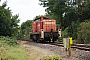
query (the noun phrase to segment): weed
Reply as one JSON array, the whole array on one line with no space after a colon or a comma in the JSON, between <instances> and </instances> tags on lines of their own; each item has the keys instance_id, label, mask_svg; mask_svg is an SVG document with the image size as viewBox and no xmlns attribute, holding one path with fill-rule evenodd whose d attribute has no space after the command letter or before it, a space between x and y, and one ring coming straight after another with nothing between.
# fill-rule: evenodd
<instances>
[{"instance_id":1,"label":"weed","mask_svg":"<svg viewBox=\"0 0 90 60\"><path fill-rule=\"evenodd\" d=\"M22 49L22 46L21 48L18 44L17 46L17 41L14 39L8 37L0 36L0 60L29 60L28 52L26 52L26 51Z\"/></svg>"},{"instance_id":2,"label":"weed","mask_svg":"<svg viewBox=\"0 0 90 60\"><path fill-rule=\"evenodd\" d=\"M8 45L13 46L17 45L17 40L9 37L0 36L0 42L1 40L0 45L2 44L3 45Z\"/></svg>"},{"instance_id":3,"label":"weed","mask_svg":"<svg viewBox=\"0 0 90 60\"><path fill-rule=\"evenodd\" d=\"M49 56L43 59L46 60L63 60L61 59L57 56Z\"/></svg>"}]
</instances>

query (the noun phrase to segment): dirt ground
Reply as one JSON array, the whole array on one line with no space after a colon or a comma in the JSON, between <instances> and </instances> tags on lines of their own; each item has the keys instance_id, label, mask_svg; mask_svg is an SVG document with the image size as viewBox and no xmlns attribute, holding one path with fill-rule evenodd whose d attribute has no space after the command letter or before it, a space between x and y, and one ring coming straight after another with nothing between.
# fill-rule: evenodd
<instances>
[{"instance_id":1,"label":"dirt ground","mask_svg":"<svg viewBox=\"0 0 90 60\"><path fill-rule=\"evenodd\" d=\"M43 60L45 57L50 56L57 56L55 55L59 56L53 52L46 49L38 48L40 47L32 46L24 43L28 42L26 41L22 41L18 43L22 46L23 46L23 49L28 52L29 52L29 54L30 60Z\"/></svg>"},{"instance_id":2,"label":"dirt ground","mask_svg":"<svg viewBox=\"0 0 90 60\"><path fill-rule=\"evenodd\" d=\"M68 57L56 54L54 52L47 49L45 49L38 47L27 44L24 44L28 41L22 41L18 43L22 46L23 46L24 50L28 52L29 52L29 54L30 60L44 60L45 57L49 56L53 56L57 55L58 56L63 60L79 60L71 57L69 59Z\"/></svg>"}]
</instances>

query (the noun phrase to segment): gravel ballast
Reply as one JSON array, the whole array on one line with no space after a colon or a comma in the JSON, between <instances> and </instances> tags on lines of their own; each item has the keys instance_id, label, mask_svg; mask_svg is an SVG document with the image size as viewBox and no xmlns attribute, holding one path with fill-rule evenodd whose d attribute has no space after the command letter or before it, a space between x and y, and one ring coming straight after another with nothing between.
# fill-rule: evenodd
<instances>
[{"instance_id":1,"label":"gravel ballast","mask_svg":"<svg viewBox=\"0 0 90 60\"><path fill-rule=\"evenodd\" d=\"M90 52L89 51L85 51L76 49L72 49L71 54L70 58L69 56L68 58L66 51L65 53L65 48L64 47L54 46L56 45L45 44L39 43L29 42L25 42L23 43L29 46L29 47L33 49L44 53L42 57L41 58L41 59L46 56L53 55L57 55L63 59L61 60L90 60ZM38 60L40 60L39 58Z\"/></svg>"}]
</instances>

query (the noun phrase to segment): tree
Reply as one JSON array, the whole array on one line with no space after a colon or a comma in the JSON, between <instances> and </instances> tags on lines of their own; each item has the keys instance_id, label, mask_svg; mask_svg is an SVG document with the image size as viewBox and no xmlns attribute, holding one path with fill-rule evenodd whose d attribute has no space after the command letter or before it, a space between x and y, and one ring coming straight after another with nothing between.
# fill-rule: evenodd
<instances>
[{"instance_id":1,"label":"tree","mask_svg":"<svg viewBox=\"0 0 90 60\"><path fill-rule=\"evenodd\" d=\"M29 39L30 37L30 31L32 30L31 26L32 28L32 22L34 21L30 20L26 20L28 21L22 23L21 26L21 30L20 35L21 33L21 38L25 38Z\"/></svg>"},{"instance_id":2,"label":"tree","mask_svg":"<svg viewBox=\"0 0 90 60\"><path fill-rule=\"evenodd\" d=\"M78 17L77 12L77 1L75 0L38 0L42 3L40 5L44 6L42 7L47 7L46 10L47 14L51 16L53 19L57 20L57 24L61 24L59 25L63 27L61 28L64 29L69 26L71 25L72 21L77 21ZM68 22L68 23L67 24L67 22Z\"/></svg>"},{"instance_id":3,"label":"tree","mask_svg":"<svg viewBox=\"0 0 90 60\"><path fill-rule=\"evenodd\" d=\"M37 15L39 16L34 17L34 19L40 18L42 15Z\"/></svg>"},{"instance_id":4,"label":"tree","mask_svg":"<svg viewBox=\"0 0 90 60\"><path fill-rule=\"evenodd\" d=\"M81 23L79 28L78 29L78 37L77 42L80 43L90 43L90 21L86 21Z\"/></svg>"},{"instance_id":5,"label":"tree","mask_svg":"<svg viewBox=\"0 0 90 60\"><path fill-rule=\"evenodd\" d=\"M35 19L40 18L42 16L49 18L53 18L52 19L54 18L49 14L46 13L45 15L39 15L34 18Z\"/></svg>"},{"instance_id":6,"label":"tree","mask_svg":"<svg viewBox=\"0 0 90 60\"><path fill-rule=\"evenodd\" d=\"M83 9L82 7L82 20L89 20L90 18L90 0L85 0L84 7Z\"/></svg>"},{"instance_id":7,"label":"tree","mask_svg":"<svg viewBox=\"0 0 90 60\"><path fill-rule=\"evenodd\" d=\"M11 32L12 36L17 35L17 33L19 25L18 24L20 20L18 19L19 15L15 14L17 15L12 16L11 19L11 29L12 31Z\"/></svg>"},{"instance_id":8,"label":"tree","mask_svg":"<svg viewBox=\"0 0 90 60\"><path fill-rule=\"evenodd\" d=\"M6 8L7 4L7 2L5 2L1 5L3 6L0 6L0 37L1 35L4 36L9 36L18 35L14 32L17 32L17 29L19 21L18 17L20 16L16 15L12 16L12 13L10 9L8 8L10 7Z\"/></svg>"},{"instance_id":9,"label":"tree","mask_svg":"<svg viewBox=\"0 0 90 60\"><path fill-rule=\"evenodd\" d=\"M90 21L87 20L87 21L81 23L79 28L78 29L78 37L77 41L78 43L82 43L87 44L85 43L90 43L90 39L89 41L90 37Z\"/></svg>"},{"instance_id":10,"label":"tree","mask_svg":"<svg viewBox=\"0 0 90 60\"><path fill-rule=\"evenodd\" d=\"M65 7L65 0L44 0L46 1L42 0L38 0L42 3L39 5L43 5L43 7L47 7L46 10L47 14L48 14L54 17L54 19L58 21L56 22L61 24L60 25L62 24L59 22L62 22L62 19L63 15L62 14L64 13ZM55 17L53 16L57 16Z\"/></svg>"}]
</instances>

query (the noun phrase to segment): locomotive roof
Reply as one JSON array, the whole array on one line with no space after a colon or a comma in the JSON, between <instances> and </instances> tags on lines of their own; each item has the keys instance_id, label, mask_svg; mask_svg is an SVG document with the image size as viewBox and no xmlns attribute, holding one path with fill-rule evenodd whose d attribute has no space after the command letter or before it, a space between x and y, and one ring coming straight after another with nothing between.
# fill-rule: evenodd
<instances>
[{"instance_id":1,"label":"locomotive roof","mask_svg":"<svg viewBox=\"0 0 90 60\"><path fill-rule=\"evenodd\" d=\"M40 19L43 17L41 17L34 19L34 21ZM45 19L49 19L51 18L44 17L43 18Z\"/></svg>"}]
</instances>

